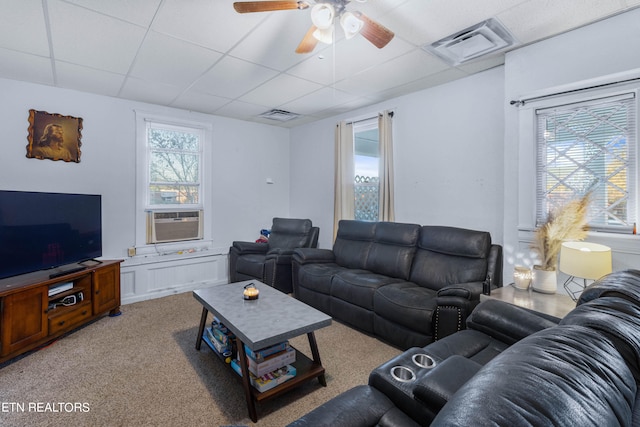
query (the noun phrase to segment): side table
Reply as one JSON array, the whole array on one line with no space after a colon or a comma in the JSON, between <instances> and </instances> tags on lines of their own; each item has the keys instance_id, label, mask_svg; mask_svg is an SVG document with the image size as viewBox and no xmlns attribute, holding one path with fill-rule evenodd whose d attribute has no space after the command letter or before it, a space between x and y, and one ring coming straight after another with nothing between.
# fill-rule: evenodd
<instances>
[{"instance_id":1,"label":"side table","mask_svg":"<svg viewBox=\"0 0 640 427\"><path fill-rule=\"evenodd\" d=\"M531 289L527 290L516 289L512 283L503 287L492 290L490 295L480 295L480 300L483 301L491 298L500 300L511 304L555 317L561 319L572 310L575 308L576 304L570 296L562 294L546 294L533 291Z\"/></svg>"}]
</instances>

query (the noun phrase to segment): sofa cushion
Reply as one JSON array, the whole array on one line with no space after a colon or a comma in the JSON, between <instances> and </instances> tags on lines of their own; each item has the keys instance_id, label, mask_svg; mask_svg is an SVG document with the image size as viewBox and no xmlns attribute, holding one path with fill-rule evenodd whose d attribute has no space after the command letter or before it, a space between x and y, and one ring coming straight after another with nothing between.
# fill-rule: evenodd
<instances>
[{"instance_id":1,"label":"sofa cushion","mask_svg":"<svg viewBox=\"0 0 640 427\"><path fill-rule=\"evenodd\" d=\"M346 268L364 269L366 264L367 257L373 241L377 223L351 220L340 220L338 231L333 247L336 263Z\"/></svg>"},{"instance_id":2,"label":"sofa cushion","mask_svg":"<svg viewBox=\"0 0 640 427\"><path fill-rule=\"evenodd\" d=\"M368 310L373 311L374 303L374 293L381 287L397 281L397 279L363 270L343 270L334 275L331 287L331 295L336 298L346 301Z\"/></svg>"},{"instance_id":3,"label":"sofa cushion","mask_svg":"<svg viewBox=\"0 0 640 427\"><path fill-rule=\"evenodd\" d=\"M488 232L477 231L450 227L434 226L422 226L418 245L409 280L423 286L436 290L451 284L485 281L487 273L487 261L491 248L491 238Z\"/></svg>"},{"instance_id":4,"label":"sofa cushion","mask_svg":"<svg viewBox=\"0 0 640 427\"><path fill-rule=\"evenodd\" d=\"M294 248L307 246L312 226L312 222L308 219L274 218L273 221L268 243L270 249L277 248L292 249Z\"/></svg>"},{"instance_id":5,"label":"sofa cushion","mask_svg":"<svg viewBox=\"0 0 640 427\"><path fill-rule=\"evenodd\" d=\"M401 282L387 285L377 290L374 296L374 310L377 315L413 330L424 334L431 335L433 330L432 323L433 313L436 308L436 292L430 289L422 287L410 282Z\"/></svg>"},{"instance_id":6,"label":"sofa cushion","mask_svg":"<svg viewBox=\"0 0 640 427\"><path fill-rule=\"evenodd\" d=\"M236 270L238 273L247 275L256 278L263 278L264 263L265 259L265 254L249 254L238 257L236 264Z\"/></svg>"},{"instance_id":7,"label":"sofa cushion","mask_svg":"<svg viewBox=\"0 0 640 427\"><path fill-rule=\"evenodd\" d=\"M339 272L347 270L345 268L333 263L320 263L316 264L310 263L298 267L298 281L297 286L305 288L328 295L330 295L333 276Z\"/></svg>"},{"instance_id":8,"label":"sofa cushion","mask_svg":"<svg viewBox=\"0 0 640 427\"><path fill-rule=\"evenodd\" d=\"M420 226L415 224L411 224L387 222L379 222L376 227L373 243L370 249L366 262L366 269L373 272L405 280L408 279L420 231Z\"/></svg>"}]
</instances>

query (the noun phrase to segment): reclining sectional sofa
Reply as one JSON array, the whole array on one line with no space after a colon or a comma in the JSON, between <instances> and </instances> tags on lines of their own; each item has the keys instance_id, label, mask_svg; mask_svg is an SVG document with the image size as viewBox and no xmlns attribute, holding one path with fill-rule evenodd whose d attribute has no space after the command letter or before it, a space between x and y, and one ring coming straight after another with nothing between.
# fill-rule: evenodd
<instances>
[{"instance_id":1,"label":"reclining sectional sofa","mask_svg":"<svg viewBox=\"0 0 640 427\"><path fill-rule=\"evenodd\" d=\"M477 304L484 287L493 288L502 286L502 247L492 243L490 233L459 228L388 222L366 222L351 220L341 220L333 249L301 248L294 250L292 260L293 293L296 298L360 330L374 335L402 349L424 345L464 328L466 318Z\"/></svg>"},{"instance_id":2,"label":"reclining sectional sofa","mask_svg":"<svg viewBox=\"0 0 640 427\"><path fill-rule=\"evenodd\" d=\"M588 287L582 294L575 309L563 319L554 321L500 301L490 300L481 303L468 319L468 328L422 348L412 348L372 371L368 385L358 386L341 394L292 423L290 427L314 426L351 427L380 426L594 426L635 426L640 424L640 271L631 270L608 275Z\"/></svg>"}]
</instances>

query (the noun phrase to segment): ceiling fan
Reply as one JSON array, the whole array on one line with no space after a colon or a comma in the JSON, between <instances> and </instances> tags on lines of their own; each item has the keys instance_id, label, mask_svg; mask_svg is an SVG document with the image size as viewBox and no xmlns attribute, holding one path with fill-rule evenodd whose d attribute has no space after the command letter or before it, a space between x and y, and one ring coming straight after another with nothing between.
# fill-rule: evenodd
<instances>
[{"instance_id":1,"label":"ceiling fan","mask_svg":"<svg viewBox=\"0 0 640 427\"><path fill-rule=\"evenodd\" d=\"M311 15L312 25L296 49L296 53L311 53L315 48L318 41L329 44L333 42L334 21L338 21L344 32L346 38L350 39L359 33L377 48L383 48L393 39L394 33L382 25L358 11L351 12L346 10L346 6L352 1L348 0L325 0L307 1L285 0L279 1L267 0L265 1L246 1L234 3L234 9L239 13L261 12L287 10L303 10L311 7ZM355 0L362 3L367 0Z\"/></svg>"}]
</instances>

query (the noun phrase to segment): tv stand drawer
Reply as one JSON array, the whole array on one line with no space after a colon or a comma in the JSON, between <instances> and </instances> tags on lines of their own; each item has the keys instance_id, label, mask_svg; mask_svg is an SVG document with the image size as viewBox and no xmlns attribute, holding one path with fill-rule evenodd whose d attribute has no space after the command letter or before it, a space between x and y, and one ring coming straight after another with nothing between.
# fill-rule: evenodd
<instances>
[{"instance_id":1,"label":"tv stand drawer","mask_svg":"<svg viewBox=\"0 0 640 427\"><path fill-rule=\"evenodd\" d=\"M53 314L49 316L49 334L53 334L66 329L70 327L81 323L92 316L91 307L91 301L86 300L76 306L75 305L73 310L66 310L59 315Z\"/></svg>"}]
</instances>

